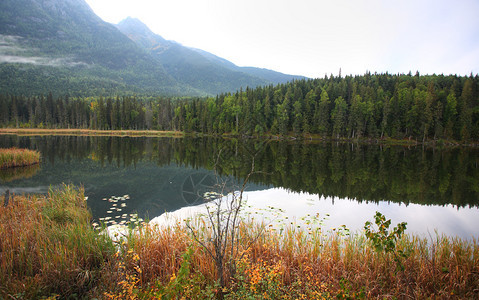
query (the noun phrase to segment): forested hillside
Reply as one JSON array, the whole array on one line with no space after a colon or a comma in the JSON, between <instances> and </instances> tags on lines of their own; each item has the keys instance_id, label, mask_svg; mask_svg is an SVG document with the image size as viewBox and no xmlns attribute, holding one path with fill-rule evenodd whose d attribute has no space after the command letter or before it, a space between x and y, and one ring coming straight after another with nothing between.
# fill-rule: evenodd
<instances>
[{"instance_id":1,"label":"forested hillside","mask_svg":"<svg viewBox=\"0 0 479 300\"><path fill-rule=\"evenodd\" d=\"M284 82L302 76L292 76L273 71L254 68L240 68L229 62L204 51L184 47L177 43L166 41L152 32L138 20L128 19L120 27L130 36L128 37L113 25L103 21L95 14L84 0L1 0L0 5L0 92L18 95L34 96L51 92L55 96L67 94L77 97L104 95L138 95L199 96L214 95L223 91L234 91L242 87Z\"/></svg>"},{"instance_id":2,"label":"forested hillside","mask_svg":"<svg viewBox=\"0 0 479 300\"><path fill-rule=\"evenodd\" d=\"M50 1L30 0L1 0L0 5L0 90L4 92L27 95L46 94L50 91L56 95L67 93L77 96L86 96L112 92L124 94L142 93L147 94L188 95L200 95L200 92L179 83L166 73L162 66L112 25L105 22L95 15L86 2L82 0L54 0Z\"/></svg>"},{"instance_id":3,"label":"forested hillside","mask_svg":"<svg viewBox=\"0 0 479 300\"><path fill-rule=\"evenodd\" d=\"M85 128L98 129L146 129L177 130L210 134L263 135L268 134L284 136L348 138L383 138L414 139L419 141L442 139L467 141L479 139L479 76L462 77L453 75L397 75L367 73L363 76L327 77L320 79L295 81L290 83L242 90L205 99L173 100L168 98L142 99L134 97L98 98L75 98L46 96L26 97L7 95L0 96L0 125L13 127Z\"/></svg>"}]
</instances>

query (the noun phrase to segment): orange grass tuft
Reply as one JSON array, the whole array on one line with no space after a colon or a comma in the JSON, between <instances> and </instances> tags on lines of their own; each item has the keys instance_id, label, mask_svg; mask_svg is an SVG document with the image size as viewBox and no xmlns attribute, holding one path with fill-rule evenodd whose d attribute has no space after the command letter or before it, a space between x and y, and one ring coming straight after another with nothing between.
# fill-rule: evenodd
<instances>
[{"instance_id":1,"label":"orange grass tuft","mask_svg":"<svg viewBox=\"0 0 479 300\"><path fill-rule=\"evenodd\" d=\"M40 152L26 149L10 148L0 148L0 169L4 169L6 168L27 166L40 163Z\"/></svg>"}]
</instances>

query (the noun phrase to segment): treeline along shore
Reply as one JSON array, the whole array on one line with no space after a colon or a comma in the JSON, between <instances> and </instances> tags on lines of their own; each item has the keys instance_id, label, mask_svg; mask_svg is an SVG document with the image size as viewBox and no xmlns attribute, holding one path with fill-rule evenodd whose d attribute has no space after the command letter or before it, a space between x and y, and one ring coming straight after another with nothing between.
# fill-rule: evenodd
<instances>
[{"instance_id":1,"label":"treeline along shore","mask_svg":"<svg viewBox=\"0 0 479 300\"><path fill-rule=\"evenodd\" d=\"M399 74L395 75L367 73L361 76L332 76L319 79L305 79L283 84L242 89L234 93L222 94L207 98L179 98L128 96L104 96L85 98L77 98L66 96L41 95L34 97L0 94L0 126L14 128L69 128L99 130L155 130L192 132L210 135L271 136L288 136L309 138L358 139L405 139L420 142L447 140L470 144L479 140L479 76Z\"/></svg>"}]
</instances>

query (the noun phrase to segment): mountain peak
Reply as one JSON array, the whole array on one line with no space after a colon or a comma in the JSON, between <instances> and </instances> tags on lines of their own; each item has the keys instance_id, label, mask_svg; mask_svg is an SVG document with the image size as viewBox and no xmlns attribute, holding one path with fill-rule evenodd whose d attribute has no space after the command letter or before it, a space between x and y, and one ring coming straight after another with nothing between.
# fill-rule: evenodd
<instances>
[{"instance_id":1,"label":"mountain peak","mask_svg":"<svg viewBox=\"0 0 479 300\"><path fill-rule=\"evenodd\" d=\"M160 49L158 50L163 51L171 46L171 42L166 40L162 37L152 32L143 22L136 18L128 17L115 25L120 31L142 47L150 50L155 49Z\"/></svg>"},{"instance_id":2,"label":"mountain peak","mask_svg":"<svg viewBox=\"0 0 479 300\"><path fill-rule=\"evenodd\" d=\"M174 95L183 90L197 94L192 88L186 87L168 75L160 63L111 24L105 22L95 14L84 0L0 0L0 40L5 46L0 48L0 79L8 78L0 81L0 90L25 94L37 94L51 91L57 94L65 93L76 94L88 93L97 94L116 91L139 91Z\"/></svg>"},{"instance_id":3,"label":"mountain peak","mask_svg":"<svg viewBox=\"0 0 479 300\"><path fill-rule=\"evenodd\" d=\"M141 21L137 18L131 17L132 16L128 16L128 17L121 21L115 26L119 27L123 27L127 26L133 28L134 28L137 30L146 31L150 31L150 29Z\"/></svg>"},{"instance_id":4,"label":"mountain peak","mask_svg":"<svg viewBox=\"0 0 479 300\"><path fill-rule=\"evenodd\" d=\"M237 90L241 87L262 85L288 81L295 77L267 70L259 70L239 67L228 61L202 50L189 48L173 41L169 41L154 33L140 19L128 17L116 25L105 22L95 14L84 0L0 0L0 80L0 90L5 92L29 94L46 93L50 91L60 94L66 91L71 94L99 94L120 92L175 95L195 95L214 94Z\"/></svg>"}]
</instances>

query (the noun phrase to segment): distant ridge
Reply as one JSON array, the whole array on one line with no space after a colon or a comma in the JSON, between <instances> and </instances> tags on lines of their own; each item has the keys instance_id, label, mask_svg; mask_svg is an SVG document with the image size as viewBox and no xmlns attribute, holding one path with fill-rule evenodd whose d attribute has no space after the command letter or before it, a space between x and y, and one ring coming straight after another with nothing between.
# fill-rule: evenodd
<instances>
[{"instance_id":1,"label":"distant ridge","mask_svg":"<svg viewBox=\"0 0 479 300\"><path fill-rule=\"evenodd\" d=\"M190 85L195 88L213 94L229 91L238 90L241 86L245 87L248 86L253 87L273 83L281 83L305 77L288 75L270 70L251 67L239 67L229 61L210 53L200 49L185 47L178 43L166 40L162 37L154 33L143 23L139 19L129 17L117 24L117 28L127 36L159 60L169 75L176 79L182 83Z\"/></svg>"}]
</instances>

